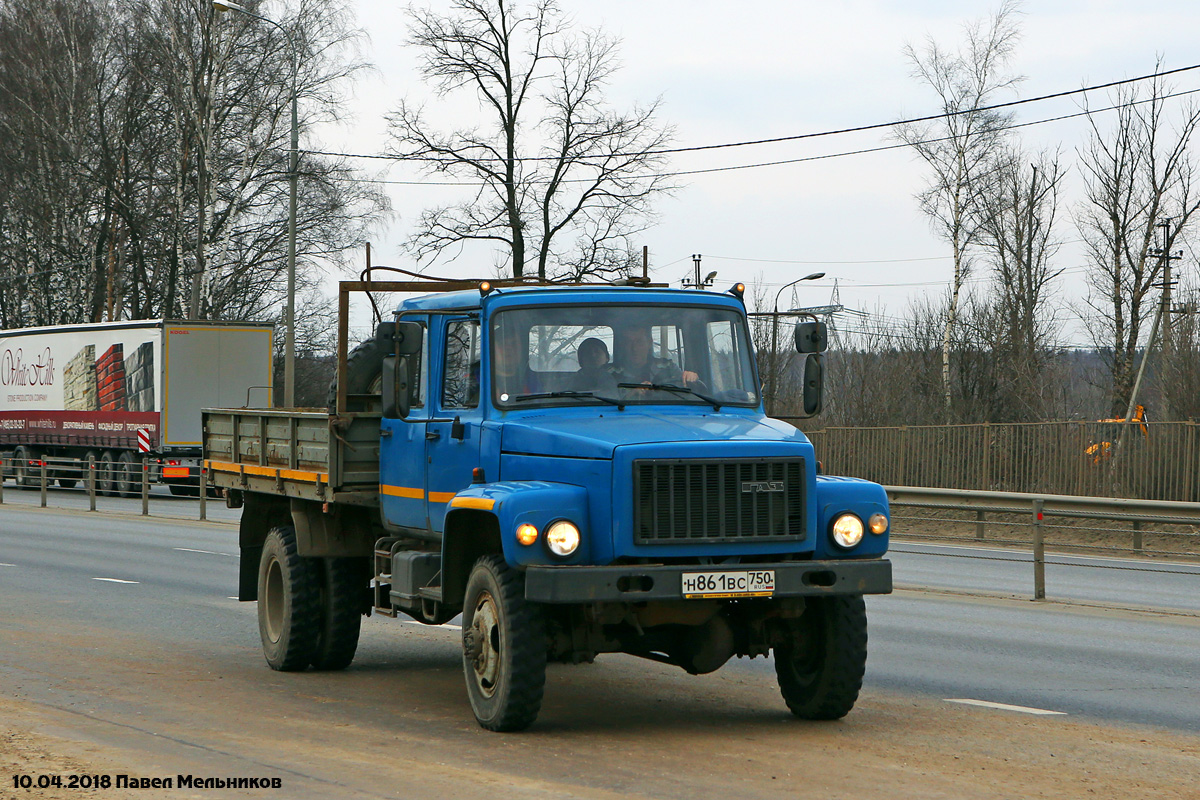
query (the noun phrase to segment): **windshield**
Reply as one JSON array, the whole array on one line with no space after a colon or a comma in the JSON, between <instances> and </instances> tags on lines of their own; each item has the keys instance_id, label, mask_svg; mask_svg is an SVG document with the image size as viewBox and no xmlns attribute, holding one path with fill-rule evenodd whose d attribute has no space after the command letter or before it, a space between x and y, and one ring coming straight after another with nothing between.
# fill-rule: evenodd
<instances>
[{"instance_id":1,"label":"windshield","mask_svg":"<svg viewBox=\"0 0 1200 800\"><path fill-rule=\"evenodd\" d=\"M706 306L595 305L591 306L539 306L501 311L492 316L490 357L491 392L494 403L502 408L606 403L709 404L757 406L758 400L744 316L733 310Z\"/></svg>"}]
</instances>

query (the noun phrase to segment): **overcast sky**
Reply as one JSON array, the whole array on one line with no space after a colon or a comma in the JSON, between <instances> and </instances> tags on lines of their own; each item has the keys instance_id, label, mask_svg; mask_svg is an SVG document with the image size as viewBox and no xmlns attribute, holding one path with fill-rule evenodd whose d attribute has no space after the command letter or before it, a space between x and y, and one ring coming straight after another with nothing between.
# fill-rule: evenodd
<instances>
[{"instance_id":1,"label":"overcast sky","mask_svg":"<svg viewBox=\"0 0 1200 800\"><path fill-rule=\"evenodd\" d=\"M928 36L955 48L962 40L962 24L993 12L998 3L931 0L831 2L708 2L704 0L560 0L578 26L599 27L621 39L622 68L608 93L617 108L662 97L662 119L675 126L677 147L734 142L865 125L937 112L936 97L912 78L902 50L906 42L920 47ZM659 221L639 239L650 249L653 278L678 284L691 270L691 253L703 254L703 272L718 270L718 289L737 281L764 283L772 297L782 284L817 270L829 277L806 285L797 299L802 306L827 303L837 277L843 305L897 316L915 295L943 292L953 272L947 246L935 238L913 199L926 177L910 151L893 151L690 176L681 190L659 203ZM1169 0L1151 3L1027 0L1020 21L1023 34L1013 66L1024 77L1018 96L1029 97L1151 73L1160 55L1167 70L1199 63L1200 3ZM415 53L405 45L405 5L387 0L356 0L357 23L371 35L363 54L377 69L358 82L349 124L320 130L320 146L355 153L381 153L388 142L383 116L403 97L439 107L415 70ZM1085 292L1081 257L1069 211L1081 192L1074 150L1085 141L1085 125L1077 119L1028 127L1019 132L1027 148L1061 147L1069 167L1058 236L1067 243L1057 260L1064 273L1058 295L1064 303L1079 301ZM676 156L669 166L677 171L826 155L892 143L885 131ZM397 215L372 241L375 264L411 265L399 247L422 208L454 200L463 189L433 186L388 186ZM429 272L463 277L492 274L492 257L469 251ZM1078 111L1075 99L1020 106L1017 121L1026 122ZM412 165L394 165L384 177L399 181L424 178ZM1173 79L1176 90L1200 88L1199 70ZM467 121L473 107L464 103L445 115ZM1064 329L1068 343L1081 340L1077 325ZM1181 264L1185 280L1196 273L1194 262ZM1099 92L1090 105L1101 106L1107 98Z\"/></svg>"}]
</instances>

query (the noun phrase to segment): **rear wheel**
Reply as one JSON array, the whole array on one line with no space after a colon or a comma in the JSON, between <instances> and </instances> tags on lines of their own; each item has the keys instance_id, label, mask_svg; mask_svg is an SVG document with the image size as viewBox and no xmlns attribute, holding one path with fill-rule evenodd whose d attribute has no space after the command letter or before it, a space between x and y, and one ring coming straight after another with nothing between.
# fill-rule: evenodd
<instances>
[{"instance_id":1,"label":"rear wheel","mask_svg":"<svg viewBox=\"0 0 1200 800\"><path fill-rule=\"evenodd\" d=\"M120 454L115 475L115 490L117 494L126 497L133 497L140 494L140 472L132 454L132 453L125 451Z\"/></svg>"},{"instance_id":2,"label":"rear wheel","mask_svg":"<svg viewBox=\"0 0 1200 800\"><path fill-rule=\"evenodd\" d=\"M35 477L29 462L36 457L32 451L22 445L15 449L13 456L13 473L16 484L23 487L33 487L38 485L39 479Z\"/></svg>"},{"instance_id":3,"label":"rear wheel","mask_svg":"<svg viewBox=\"0 0 1200 800\"><path fill-rule=\"evenodd\" d=\"M467 583L462 622L465 676L470 702L478 723L484 728L495 731L518 731L526 728L534 722L539 712L544 690L547 658L547 643L543 618L539 607L524 600L524 581L521 574L509 567L500 556L485 556L476 562Z\"/></svg>"},{"instance_id":4,"label":"rear wheel","mask_svg":"<svg viewBox=\"0 0 1200 800\"><path fill-rule=\"evenodd\" d=\"M316 670L342 670L352 662L358 644L362 615L365 608L366 575L362 558L327 558L318 563L320 575L318 581L320 588L320 625L311 665Z\"/></svg>"},{"instance_id":5,"label":"rear wheel","mask_svg":"<svg viewBox=\"0 0 1200 800\"><path fill-rule=\"evenodd\" d=\"M816 720L830 720L842 718L852 709L857 699L865 670L867 651L867 622L864 598L860 595L811 598L801 618L786 621L785 635L774 649L774 660L781 693L789 709L797 717Z\"/></svg>"},{"instance_id":6,"label":"rear wheel","mask_svg":"<svg viewBox=\"0 0 1200 800\"><path fill-rule=\"evenodd\" d=\"M97 493L107 496L117 495L117 459L114 453L110 451L104 451L100 457L100 463L98 464Z\"/></svg>"},{"instance_id":7,"label":"rear wheel","mask_svg":"<svg viewBox=\"0 0 1200 800\"><path fill-rule=\"evenodd\" d=\"M321 619L318 565L314 560L299 557L297 550L295 532L291 525L273 528L265 540L259 566L258 583L258 621L265 658L272 669L283 671L300 671L308 666L316 654Z\"/></svg>"}]
</instances>

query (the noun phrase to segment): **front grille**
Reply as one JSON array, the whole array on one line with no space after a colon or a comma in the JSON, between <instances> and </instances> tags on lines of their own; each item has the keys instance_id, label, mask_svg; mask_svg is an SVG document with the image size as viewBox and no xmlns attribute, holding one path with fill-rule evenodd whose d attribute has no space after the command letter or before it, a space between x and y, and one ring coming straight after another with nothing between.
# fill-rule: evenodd
<instances>
[{"instance_id":1,"label":"front grille","mask_svg":"<svg viewBox=\"0 0 1200 800\"><path fill-rule=\"evenodd\" d=\"M736 459L646 459L633 461L634 521L634 543L639 544L677 544L725 542L762 542L799 541L805 538L805 472L803 458L742 458Z\"/></svg>"}]
</instances>

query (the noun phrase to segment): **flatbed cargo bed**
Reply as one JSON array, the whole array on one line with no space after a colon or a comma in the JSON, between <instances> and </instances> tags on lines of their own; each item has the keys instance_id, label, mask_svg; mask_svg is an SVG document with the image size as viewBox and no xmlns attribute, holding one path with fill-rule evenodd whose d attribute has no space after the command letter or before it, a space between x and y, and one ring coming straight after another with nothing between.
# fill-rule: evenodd
<instances>
[{"instance_id":1,"label":"flatbed cargo bed","mask_svg":"<svg viewBox=\"0 0 1200 800\"><path fill-rule=\"evenodd\" d=\"M362 413L333 417L321 409L203 409L203 436L205 457L211 485L227 488L317 501L377 506L379 502L379 413Z\"/></svg>"}]
</instances>

